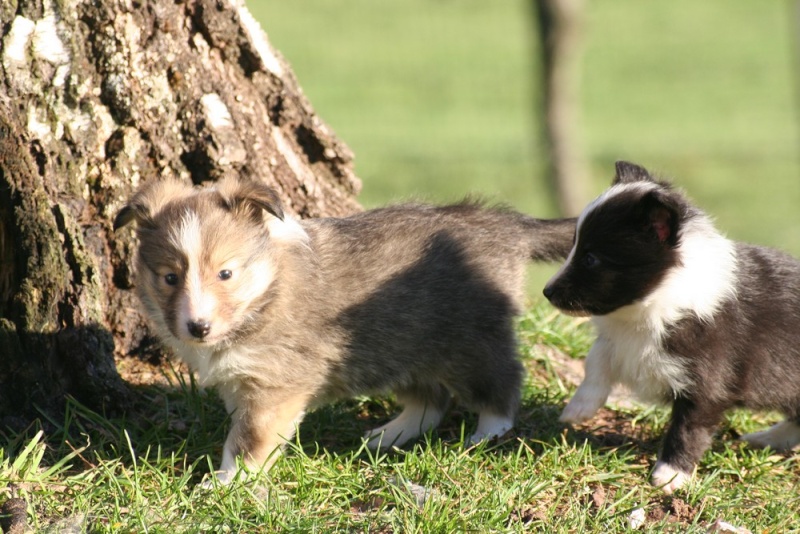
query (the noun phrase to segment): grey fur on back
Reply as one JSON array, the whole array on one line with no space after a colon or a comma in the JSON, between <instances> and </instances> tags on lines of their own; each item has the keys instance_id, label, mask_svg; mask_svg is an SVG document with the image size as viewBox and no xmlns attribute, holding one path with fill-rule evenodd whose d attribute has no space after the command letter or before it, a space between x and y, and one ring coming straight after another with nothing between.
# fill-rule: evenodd
<instances>
[{"instance_id":1,"label":"grey fur on back","mask_svg":"<svg viewBox=\"0 0 800 534\"><path fill-rule=\"evenodd\" d=\"M391 389L423 386L438 396L439 383L475 410L492 405L503 413L513 413L519 400L521 365L517 362L513 320L523 303L525 266L530 259L549 260L566 257L571 247L575 220L540 221L509 210L484 208L478 203L470 202L449 206L401 205L367 212L343 219L303 220L316 261L313 277L318 288L309 294L308 334L323 341L334 339L323 397L339 397Z\"/></svg>"}]
</instances>

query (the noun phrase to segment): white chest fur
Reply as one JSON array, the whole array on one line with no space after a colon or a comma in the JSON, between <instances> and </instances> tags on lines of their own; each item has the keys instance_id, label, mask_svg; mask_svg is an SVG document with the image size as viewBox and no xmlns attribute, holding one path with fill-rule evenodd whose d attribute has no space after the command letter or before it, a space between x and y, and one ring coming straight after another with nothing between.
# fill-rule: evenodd
<instances>
[{"instance_id":1,"label":"white chest fur","mask_svg":"<svg viewBox=\"0 0 800 534\"><path fill-rule=\"evenodd\" d=\"M243 364L246 360L239 349L233 348L214 351L209 348L192 346L178 342L173 345L178 357L182 360L196 373L200 386L208 387L237 380L244 373Z\"/></svg>"},{"instance_id":2,"label":"white chest fur","mask_svg":"<svg viewBox=\"0 0 800 534\"><path fill-rule=\"evenodd\" d=\"M599 333L596 343L599 350L598 357L603 359L611 383L621 383L628 387L640 400L648 402L662 402L673 395L686 389L692 385L691 378L683 362L666 352L661 345L661 339L650 330L640 328L635 324L610 320L606 317L598 317L593 319Z\"/></svg>"}]
</instances>

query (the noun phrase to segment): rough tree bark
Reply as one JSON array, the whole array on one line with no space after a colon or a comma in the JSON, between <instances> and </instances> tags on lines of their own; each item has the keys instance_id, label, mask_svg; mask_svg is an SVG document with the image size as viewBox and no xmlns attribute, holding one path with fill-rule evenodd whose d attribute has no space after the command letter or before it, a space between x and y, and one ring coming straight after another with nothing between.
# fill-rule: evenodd
<instances>
[{"instance_id":1,"label":"rough tree bark","mask_svg":"<svg viewBox=\"0 0 800 534\"><path fill-rule=\"evenodd\" d=\"M580 122L580 74L581 70L584 0L533 0L535 18L539 35L542 70L541 75L543 91L542 110L547 162L547 178L554 200L563 215L577 215L583 208L588 200L589 192L587 167L581 141Z\"/></svg>"},{"instance_id":2,"label":"rough tree bark","mask_svg":"<svg viewBox=\"0 0 800 534\"><path fill-rule=\"evenodd\" d=\"M114 356L136 353L147 347L148 334L132 294L131 262L133 239L130 229L113 235L110 221L138 183L172 176L199 184L227 173L265 180L280 189L288 210L303 216L338 215L359 210L355 198L360 185L352 170L352 154L314 113L287 65L239 0L13 0L0 3L0 424L18 426L39 410L57 412L68 394L96 409L111 409L126 398L128 389L116 371Z\"/></svg>"}]
</instances>

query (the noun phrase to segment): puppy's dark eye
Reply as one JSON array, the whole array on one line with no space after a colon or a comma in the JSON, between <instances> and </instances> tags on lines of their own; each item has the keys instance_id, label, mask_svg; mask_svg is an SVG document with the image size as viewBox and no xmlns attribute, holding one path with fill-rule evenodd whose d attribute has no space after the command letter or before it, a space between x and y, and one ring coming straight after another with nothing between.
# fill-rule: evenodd
<instances>
[{"instance_id":1,"label":"puppy's dark eye","mask_svg":"<svg viewBox=\"0 0 800 534\"><path fill-rule=\"evenodd\" d=\"M597 267L600 263L599 258L595 255L591 253L587 253L582 257L582 262L584 266L591 269Z\"/></svg>"},{"instance_id":2,"label":"puppy's dark eye","mask_svg":"<svg viewBox=\"0 0 800 534\"><path fill-rule=\"evenodd\" d=\"M179 280L178 275L174 273L169 273L164 276L164 280L167 285L173 286L177 284Z\"/></svg>"},{"instance_id":3,"label":"puppy's dark eye","mask_svg":"<svg viewBox=\"0 0 800 534\"><path fill-rule=\"evenodd\" d=\"M221 271L218 274L218 278L223 281L227 280L231 278L233 274L231 270L226 269Z\"/></svg>"}]
</instances>

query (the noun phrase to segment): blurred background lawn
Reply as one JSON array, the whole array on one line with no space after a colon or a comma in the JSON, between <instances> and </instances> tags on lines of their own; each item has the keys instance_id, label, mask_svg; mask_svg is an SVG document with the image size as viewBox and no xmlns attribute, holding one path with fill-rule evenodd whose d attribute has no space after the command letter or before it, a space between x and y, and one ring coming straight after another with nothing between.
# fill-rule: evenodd
<instances>
[{"instance_id":1,"label":"blurred background lawn","mask_svg":"<svg viewBox=\"0 0 800 534\"><path fill-rule=\"evenodd\" d=\"M557 215L545 192L538 108L538 54L531 0L250 0L249 6L278 50L287 58L316 111L356 153L356 172L363 180L362 204L367 208L402 199L455 200L473 191L539 216ZM634 0L588 0L582 92L584 142L592 175L593 196L609 185L615 159L629 159L671 178L717 219L719 227L732 238L776 246L800 255L800 143L793 50L794 43L789 1L722 0L653 2Z\"/></svg>"}]
</instances>

